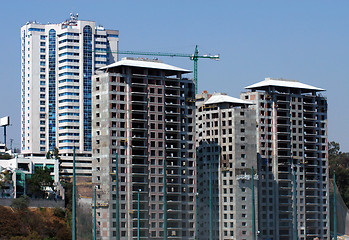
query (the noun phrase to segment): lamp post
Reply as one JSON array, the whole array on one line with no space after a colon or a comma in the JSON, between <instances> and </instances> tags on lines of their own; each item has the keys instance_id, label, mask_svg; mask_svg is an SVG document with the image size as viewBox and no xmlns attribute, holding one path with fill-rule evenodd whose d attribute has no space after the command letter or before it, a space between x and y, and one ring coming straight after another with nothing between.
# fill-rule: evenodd
<instances>
[{"instance_id":1,"label":"lamp post","mask_svg":"<svg viewBox=\"0 0 349 240\"><path fill-rule=\"evenodd\" d=\"M334 209L333 214L334 230L334 240L337 240L337 229L336 214L337 216L336 211L336 190L335 175L335 171L333 174L333 182L334 188L333 203L333 207Z\"/></svg>"},{"instance_id":2,"label":"lamp post","mask_svg":"<svg viewBox=\"0 0 349 240\"><path fill-rule=\"evenodd\" d=\"M255 214L255 201L254 184L254 169L252 166L251 182L252 198L252 228L253 240L256 240L256 231Z\"/></svg>"},{"instance_id":3,"label":"lamp post","mask_svg":"<svg viewBox=\"0 0 349 240\"><path fill-rule=\"evenodd\" d=\"M120 223L119 206L119 186L118 169L118 154L116 153L115 163L116 173L115 177L116 181L116 214L116 240L120 240Z\"/></svg>"},{"instance_id":4,"label":"lamp post","mask_svg":"<svg viewBox=\"0 0 349 240\"><path fill-rule=\"evenodd\" d=\"M168 231L167 228L167 164L166 157L163 161L163 182L164 206L164 217L163 215L164 222L163 226L164 232L164 240L167 240Z\"/></svg>"},{"instance_id":5,"label":"lamp post","mask_svg":"<svg viewBox=\"0 0 349 240\"><path fill-rule=\"evenodd\" d=\"M197 232L197 223L198 225L197 220L197 205L198 197L199 193L197 192L195 195L195 224L194 239L196 240L198 239Z\"/></svg>"},{"instance_id":6,"label":"lamp post","mask_svg":"<svg viewBox=\"0 0 349 240\"><path fill-rule=\"evenodd\" d=\"M213 240L213 222L212 203L212 168L211 170L212 165L211 163L209 171L209 240Z\"/></svg>"},{"instance_id":7,"label":"lamp post","mask_svg":"<svg viewBox=\"0 0 349 240\"><path fill-rule=\"evenodd\" d=\"M294 211L294 226L293 230L294 230L293 238L294 240L298 240L298 227L297 210L297 190L296 179L295 170L294 172L293 185L293 189L294 207L293 205Z\"/></svg>"},{"instance_id":8,"label":"lamp post","mask_svg":"<svg viewBox=\"0 0 349 240\"><path fill-rule=\"evenodd\" d=\"M73 148L73 181L72 198L72 240L76 240L76 195L76 188L75 171L75 145Z\"/></svg>"},{"instance_id":9,"label":"lamp post","mask_svg":"<svg viewBox=\"0 0 349 240\"><path fill-rule=\"evenodd\" d=\"M139 189L138 192L138 204L137 219L137 224L138 222L137 227L137 240L140 240L140 195L141 189Z\"/></svg>"},{"instance_id":10,"label":"lamp post","mask_svg":"<svg viewBox=\"0 0 349 240\"><path fill-rule=\"evenodd\" d=\"M94 240L96 240L96 192L97 186L95 186L94 189Z\"/></svg>"}]
</instances>

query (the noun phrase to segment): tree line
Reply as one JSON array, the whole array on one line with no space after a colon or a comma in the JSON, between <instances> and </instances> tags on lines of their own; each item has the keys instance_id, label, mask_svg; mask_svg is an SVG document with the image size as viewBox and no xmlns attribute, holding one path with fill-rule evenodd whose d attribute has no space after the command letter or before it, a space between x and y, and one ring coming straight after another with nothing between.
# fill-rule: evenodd
<instances>
[{"instance_id":1,"label":"tree line","mask_svg":"<svg viewBox=\"0 0 349 240\"><path fill-rule=\"evenodd\" d=\"M334 172L335 172L336 178L336 184L338 188L340 194L343 200L347 207L349 207L349 153L347 152L341 152L340 145L339 143L332 141L328 144L329 167L330 178L331 177L332 177Z\"/></svg>"}]
</instances>

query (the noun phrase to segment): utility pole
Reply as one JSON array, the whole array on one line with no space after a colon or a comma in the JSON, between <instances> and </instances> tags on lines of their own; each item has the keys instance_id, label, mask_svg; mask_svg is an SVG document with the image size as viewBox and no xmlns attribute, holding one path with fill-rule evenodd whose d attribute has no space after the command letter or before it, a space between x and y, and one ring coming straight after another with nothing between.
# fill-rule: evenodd
<instances>
[{"instance_id":1,"label":"utility pole","mask_svg":"<svg viewBox=\"0 0 349 240\"><path fill-rule=\"evenodd\" d=\"M119 186L118 169L118 154L116 153L115 167L116 167L116 200L116 240L120 240L120 224L119 207Z\"/></svg>"},{"instance_id":2,"label":"utility pole","mask_svg":"<svg viewBox=\"0 0 349 240\"><path fill-rule=\"evenodd\" d=\"M334 240L337 240L337 223L336 214L337 216L336 209L336 189L335 176L335 172L334 170L333 177L333 184L334 188L333 203L334 210L333 213L334 217L333 215L334 229Z\"/></svg>"},{"instance_id":3,"label":"utility pole","mask_svg":"<svg viewBox=\"0 0 349 240\"><path fill-rule=\"evenodd\" d=\"M164 201L164 240L167 240L168 231L167 226L167 165L166 158L164 159L163 168L164 166L163 173L163 181Z\"/></svg>"},{"instance_id":4,"label":"utility pole","mask_svg":"<svg viewBox=\"0 0 349 240\"><path fill-rule=\"evenodd\" d=\"M197 218L197 208L198 194L199 194L198 191L195 195L195 227L194 236L194 240L198 240L197 231L197 223L198 225Z\"/></svg>"},{"instance_id":5,"label":"utility pole","mask_svg":"<svg viewBox=\"0 0 349 240\"><path fill-rule=\"evenodd\" d=\"M96 240L96 185L94 188L94 240Z\"/></svg>"},{"instance_id":6,"label":"utility pole","mask_svg":"<svg viewBox=\"0 0 349 240\"><path fill-rule=\"evenodd\" d=\"M296 179L296 175L294 169L293 171L294 175L293 182L293 196L294 200L293 204L294 210L294 225L293 230L294 228L293 238L294 240L298 240L298 228L297 211L297 192Z\"/></svg>"},{"instance_id":7,"label":"utility pole","mask_svg":"<svg viewBox=\"0 0 349 240\"><path fill-rule=\"evenodd\" d=\"M212 164L210 164L209 175L209 239L212 240L213 240L213 222L212 203L212 168L211 170Z\"/></svg>"},{"instance_id":8,"label":"utility pole","mask_svg":"<svg viewBox=\"0 0 349 240\"><path fill-rule=\"evenodd\" d=\"M141 189L138 189L138 201L137 216L137 240L140 240L140 195Z\"/></svg>"},{"instance_id":9,"label":"utility pole","mask_svg":"<svg viewBox=\"0 0 349 240\"><path fill-rule=\"evenodd\" d=\"M76 240L76 187L75 170L75 145L73 148L73 182L72 199L72 240Z\"/></svg>"},{"instance_id":10,"label":"utility pole","mask_svg":"<svg viewBox=\"0 0 349 240\"><path fill-rule=\"evenodd\" d=\"M256 231L255 214L255 201L254 184L254 169L252 166L252 170L251 177L252 177L251 181L252 197L252 230L253 238L251 239L256 240Z\"/></svg>"},{"instance_id":11,"label":"utility pole","mask_svg":"<svg viewBox=\"0 0 349 240\"><path fill-rule=\"evenodd\" d=\"M26 195L26 175L24 172L23 176L24 174L24 195Z\"/></svg>"},{"instance_id":12,"label":"utility pole","mask_svg":"<svg viewBox=\"0 0 349 240\"><path fill-rule=\"evenodd\" d=\"M13 140L15 140L11 138L10 140L10 144L11 148L10 146L11 152L13 148Z\"/></svg>"}]
</instances>

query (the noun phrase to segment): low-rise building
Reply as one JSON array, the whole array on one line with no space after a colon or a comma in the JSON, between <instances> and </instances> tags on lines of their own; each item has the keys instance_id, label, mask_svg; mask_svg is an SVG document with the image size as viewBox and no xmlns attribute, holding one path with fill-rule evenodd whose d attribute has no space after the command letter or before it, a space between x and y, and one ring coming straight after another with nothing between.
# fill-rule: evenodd
<instances>
[{"instance_id":1,"label":"low-rise building","mask_svg":"<svg viewBox=\"0 0 349 240\"><path fill-rule=\"evenodd\" d=\"M47 159L43 157L38 157L26 158L20 155L14 158L6 160L0 160L0 171L8 171L12 172L12 187L9 187L6 193L5 197L10 197L16 198L24 194L27 194L27 186L26 179L35 172L35 168L42 168L46 167L50 169L52 178L54 181L55 186L57 186L59 182L59 164L58 160L54 159ZM55 189L47 189L48 193Z\"/></svg>"}]
</instances>

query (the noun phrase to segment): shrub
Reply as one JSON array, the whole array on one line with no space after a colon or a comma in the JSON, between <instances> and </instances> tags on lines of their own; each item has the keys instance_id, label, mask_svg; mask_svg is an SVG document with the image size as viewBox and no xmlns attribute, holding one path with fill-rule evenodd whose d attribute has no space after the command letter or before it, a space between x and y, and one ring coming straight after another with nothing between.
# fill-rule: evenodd
<instances>
[{"instance_id":1,"label":"shrub","mask_svg":"<svg viewBox=\"0 0 349 240\"><path fill-rule=\"evenodd\" d=\"M30 200L28 196L24 195L22 195L22 196L13 200L11 204L11 207L17 210L22 210L22 211L27 209L29 205Z\"/></svg>"},{"instance_id":2,"label":"shrub","mask_svg":"<svg viewBox=\"0 0 349 240\"><path fill-rule=\"evenodd\" d=\"M65 217L65 211L62 209L58 207L57 207L53 209L53 215L59 218L64 219Z\"/></svg>"}]
</instances>

